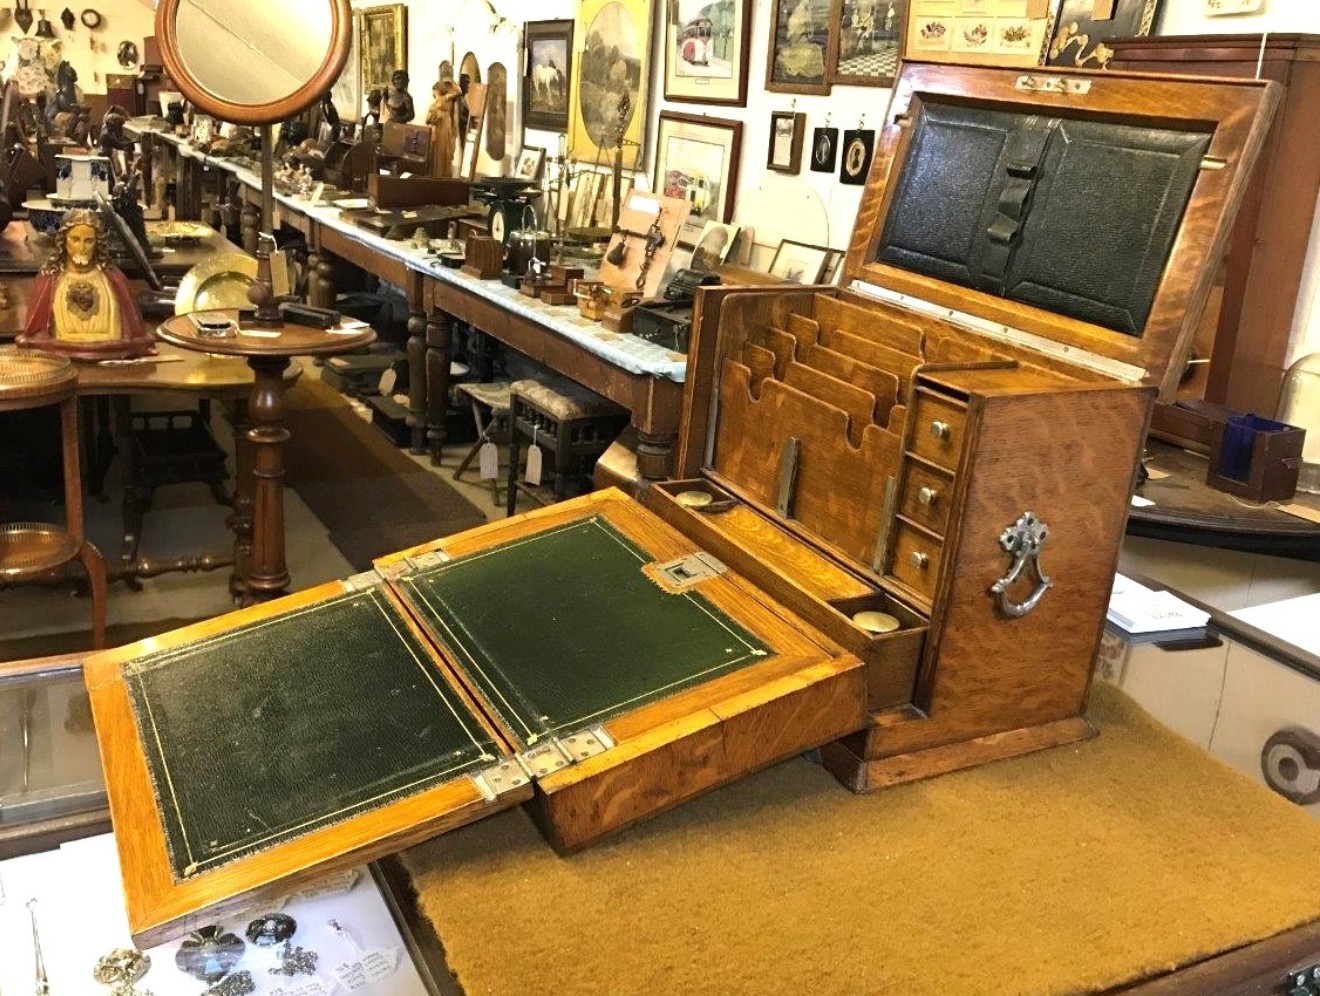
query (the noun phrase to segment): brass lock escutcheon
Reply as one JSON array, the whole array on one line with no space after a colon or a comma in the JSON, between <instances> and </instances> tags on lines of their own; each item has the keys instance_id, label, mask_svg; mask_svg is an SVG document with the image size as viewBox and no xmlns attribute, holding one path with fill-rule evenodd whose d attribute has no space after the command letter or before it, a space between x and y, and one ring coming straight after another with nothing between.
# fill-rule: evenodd
<instances>
[{"instance_id":1,"label":"brass lock escutcheon","mask_svg":"<svg viewBox=\"0 0 1320 996\"><path fill-rule=\"evenodd\" d=\"M1030 613L1054 583L1043 571L1040 564L1040 553L1048 534L1048 527L1030 511L1026 511L1010 526L1004 530L999 539L1001 547L1014 558L1008 573L991 585L990 592L995 596L998 609L1004 615L1011 618L1020 618ZM1013 602L1008 593L1009 589L1029 568L1036 578L1035 588L1027 598L1020 602Z\"/></svg>"}]
</instances>

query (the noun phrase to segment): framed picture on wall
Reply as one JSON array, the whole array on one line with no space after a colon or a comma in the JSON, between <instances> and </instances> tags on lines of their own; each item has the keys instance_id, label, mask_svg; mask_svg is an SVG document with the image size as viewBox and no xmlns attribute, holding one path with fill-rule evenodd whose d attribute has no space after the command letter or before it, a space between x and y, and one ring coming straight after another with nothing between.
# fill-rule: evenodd
<instances>
[{"instance_id":1,"label":"framed picture on wall","mask_svg":"<svg viewBox=\"0 0 1320 996\"><path fill-rule=\"evenodd\" d=\"M692 209L678 237L679 243L685 246L695 245L707 221L731 222L733 213L742 135L742 122L666 111L660 113L657 139L656 174L653 189L668 196L685 198Z\"/></svg>"},{"instance_id":2,"label":"framed picture on wall","mask_svg":"<svg viewBox=\"0 0 1320 996\"><path fill-rule=\"evenodd\" d=\"M569 117L569 156L578 161L603 162L611 160L614 150L621 142L623 168L635 169L641 157L647 111L647 89L650 72L651 5L648 0L579 0L574 29L574 73L571 83Z\"/></svg>"},{"instance_id":3,"label":"framed picture on wall","mask_svg":"<svg viewBox=\"0 0 1320 996\"><path fill-rule=\"evenodd\" d=\"M360 80L363 93L374 89L387 90L393 73L397 69L408 70L407 35L407 5L402 3L365 8L359 12L359 50Z\"/></svg>"},{"instance_id":4,"label":"framed picture on wall","mask_svg":"<svg viewBox=\"0 0 1320 996\"><path fill-rule=\"evenodd\" d=\"M697 103L746 106L752 6L753 0L672 0L666 5L665 46L665 99Z\"/></svg>"},{"instance_id":5,"label":"framed picture on wall","mask_svg":"<svg viewBox=\"0 0 1320 996\"><path fill-rule=\"evenodd\" d=\"M800 173L806 114L799 112L777 112L771 114L770 138L767 159L767 169L772 171L795 174Z\"/></svg>"},{"instance_id":6,"label":"framed picture on wall","mask_svg":"<svg viewBox=\"0 0 1320 996\"><path fill-rule=\"evenodd\" d=\"M829 70L829 78L832 83L854 85L887 86L894 80L902 47L901 41L907 14L907 0L835 0L832 24L837 25L838 36Z\"/></svg>"},{"instance_id":7,"label":"framed picture on wall","mask_svg":"<svg viewBox=\"0 0 1320 996\"><path fill-rule=\"evenodd\" d=\"M770 91L809 94L827 94L830 90L828 72L838 35L832 30L833 0L771 0L770 34L766 72L766 89Z\"/></svg>"},{"instance_id":8,"label":"framed picture on wall","mask_svg":"<svg viewBox=\"0 0 1320 996\"><path fill-rule=\"evenodd\" d=\"M523 127L567 133L569 100L572 79L573 21L569 20L528 21L524 26L525 56L522 92L522 115Z\"/></svg>"},{"instance_id":9,"label":"framed picture on wall","mask_svg":"<svg viewBox=\"0 0 1320 996\"><path fill-rule=\"evenodd\" d=\"M902 45L906 57L927 61L975 65L989 65L1028 68L1042 63L1058 0L1051 0L1047 3L1030 3L1025 0L904 0L906 25Z\"/></svg>"},{"instance_id":10,"label":"framed picture on wall","mask_svg":"<svg viewBox=\"0 0 1320 996\"><path fill-rule=\"evenodd\" d=\"M1096 18L1096 0L1062 0L1046 58L1048 65L1075 68L1106 68L1115 53L1106 42L1112 38L1150 35L1161 0L1113 0L1109 17Z\"/></svg>"}]
</instances>

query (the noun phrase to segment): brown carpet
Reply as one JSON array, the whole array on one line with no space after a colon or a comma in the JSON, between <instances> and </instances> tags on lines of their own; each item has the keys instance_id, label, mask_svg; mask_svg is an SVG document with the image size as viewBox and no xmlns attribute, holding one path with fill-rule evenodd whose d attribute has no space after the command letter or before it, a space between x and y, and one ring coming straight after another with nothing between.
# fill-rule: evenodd
<instances>
[{"instance_id":1,"label":"brown carpet","mask_svg":"<svg viewBox=\"0 0 1320 996\"><path fill-rule=\"evenodd\" d=\"M1320 823L1168 731L1111 686L1098 686L1090 711L1102 734L1092 741L864 796L850 795L821 769L799 758L692 802L570 859L556 857L520 809L504 813L415 848L404 856L460 984L470 993L647 994L1049 994L1093 991L1152 975L1320 917Z\"/></svg>"},{"instance_id":2,"label":"brown carpet","mask_svg":"<svg viewBox=\"0 0 1320 996\"><path fill-rule=\"evenodd\" d=\"M288 394L286 423L293 436L286 448L286 481L326 527L331 540L356 570L367 570L374 558L485 523L484 514L437 475L418 465L349 407L342 395L311 377L304 377Z\"/></svg>"}]
</instances>

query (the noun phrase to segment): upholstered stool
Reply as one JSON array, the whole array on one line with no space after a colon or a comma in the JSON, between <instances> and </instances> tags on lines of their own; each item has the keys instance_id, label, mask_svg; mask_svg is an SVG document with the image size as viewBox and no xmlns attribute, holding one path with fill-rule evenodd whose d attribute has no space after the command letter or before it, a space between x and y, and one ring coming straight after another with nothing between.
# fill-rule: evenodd
<instances>
[{"instance_id":1,"label":"upholstered stool","mask_svg":"<svg viewBox=\"0 0 1320 996\"><path fill-rule=\"evenodd\" d=\"M18 522L0 525L0 586L44 577L76 558L81 561L88 577L91 598L93 646L102 649L105 639L107 572L101 553L84 535L78 414L76 397L77 375L70 361L65 357L5 346L0 349L0 413L58 404L60 411L65 503L65 525L61 527L45 523Z\"/></svg>"},{"instance_id":2,"label":"upholstered stool","mask_svg":"<svg viewBox=\"0 0 1320 996\"><path fill-rule=\"evenodd\" d=\"M519 447L523 441L532 442L553 454L554 488L556 500L567 498L567 484L570 468L603 453L613 441L627 420L627 412L619 406L579 385L563 378L554 377L541 380L522 380L512 383L510 393L510 457L507 513L513 516L519 484Z\"/></svg>"},{"instance_id":3,"label":"upholstered stool","mask_svg":"<svg viewBox=\"0 0 1320 996\"><path fill-rule=\"evenodd\" d=\"M487 442L496 443L502 442L507 430L511 401L511 385L507 382L487 383L461 383L456 385L456 391L468 397L477 431L476 440L453 474L453 479L458 480L478 455L482 446ZM497 507L500 502L500 489L498 476L490 479L493 502ZM484 413L487 409L490 413L488 420Z\"/></svg>"}]
</instances>

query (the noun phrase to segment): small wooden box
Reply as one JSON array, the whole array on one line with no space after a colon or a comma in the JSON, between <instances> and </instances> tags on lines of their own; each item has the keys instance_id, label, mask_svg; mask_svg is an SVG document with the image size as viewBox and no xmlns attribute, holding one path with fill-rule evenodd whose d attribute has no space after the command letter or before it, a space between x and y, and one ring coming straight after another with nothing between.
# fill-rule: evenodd
<instances>
[{"instance_id":1,"label":"small wooden box","mask_svg":"<svg viewBox=\"0 0 1320 996\"><path fill-rule=\"evenodd\" d=\"M1301 467L1305 436L1305 429L1253 415L1235 414L1213 425L1206 481L1209 486L1257 502L1288 500L1295 495Z\"/></svg>"},{"instance_id":2,"label":"small wooden box","mask_svg":"<svg viewBox=\"0 0 1320 996\"><path fill-rule=\"evenodd\" d=\"M692 477L651 486L646 505L610 489L385 557L369 573L87 659L86 672L120 849L132 934L150 944L316 877L525 801L555 847L568 852L786 756L821 745L829 770L855 790L893 784L1090 736L1082 714L1150 409L1195 324L1278 91L1273 85L905 64L897 80L839 288L715 288L697 297L680 461ZM196 767L223 728L227 754Z\"/></svg>"},{"instance_id":3,"label":"small wooden box","mask_svg":"<svg viewBox=\"0 0 1320 996\"><path fill-rule=\"evenodd\" d=\"M461 268L464 273L483 280L498 278L503 270L504 245L492 237L482 235L469 236L465 244L465 265Z\"/></svg>"}]
</instances>

